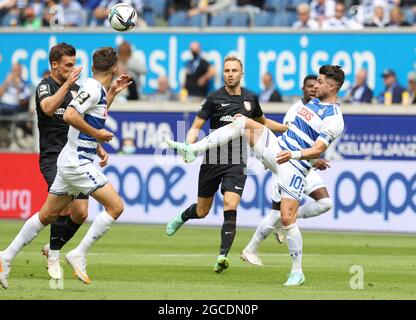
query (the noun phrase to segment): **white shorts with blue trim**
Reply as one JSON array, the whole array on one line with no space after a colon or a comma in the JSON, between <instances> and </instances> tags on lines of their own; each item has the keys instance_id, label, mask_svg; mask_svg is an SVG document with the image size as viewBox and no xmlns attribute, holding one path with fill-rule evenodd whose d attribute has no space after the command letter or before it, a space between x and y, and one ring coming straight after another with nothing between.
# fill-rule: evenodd
<instances>
[{"instance_id":1,"label":"white shorts with blue trim","mask_svg":"<svg viewBox=\"0 0 416 320\"><path fill-rule=\"evenodd\" d=\"M304 189L304 194L310 195L312 192L320 188L326 188L326 186L323 180L320 176L315 170L311 170L307 176L305 181L306 185ZM281 197L278 177L276 174L272 174L271 182L271 186L272 190L271 195L272 201L276 202L280 202L281 201Z\"/></svg>"},{"instance_id":2,"label":"white shorts with blue trim","mask_svg":"<svg viewBox=\"0 0 416 320\"><path fill-rule=\"evenodd\" d=\"M276 175L276 189L273 194L277 191L281 198L289 198L301 202L306 184L306 174L300 170L290 162L287 162L279 165L276 161L277 154L281 152L282 148L279 146L278 139L269 129L265 128L259 140L253 149L257 158L269 169Z\"/></svg>"},{"instance_id":3,"label":"white shorts with blue trim","mask_svg":"<svg viewBox=\"0 0 416 320\"><path fill-rule=\"evenodd\" d=\"M107 177L92 164L94 163L87 163L81 166L58 167L57 174L49 192L56 195L68 195L77 196L81 193L89 195L99 188L105 185L108 181Z\"/></svg>"}]
</instances>

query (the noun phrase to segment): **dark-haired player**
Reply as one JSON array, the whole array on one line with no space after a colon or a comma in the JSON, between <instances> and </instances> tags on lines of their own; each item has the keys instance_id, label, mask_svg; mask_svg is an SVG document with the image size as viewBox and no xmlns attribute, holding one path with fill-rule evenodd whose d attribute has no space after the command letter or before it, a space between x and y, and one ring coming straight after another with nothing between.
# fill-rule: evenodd
<instances>
[{"instance_id":1,"label":"dark-haired player","mask_svg":"<svg viewBox=\"0 0 416 320\"><path fill-rule=\"evenodd\" d=\"M318 159L321 155L336 138L342 134L344 126L343 117L337 99L338 92L343 84L345 75L340 66L325 65L319 69L319 74L315 87L317 97L298 110L294 121L290 127L281 137L277 137L268 129L257 122L242 115L236 117L232 123L216 130L208 136L193 144L180 143L169 140L168 143L171 148L178 150L187 162L195 161L197 154L226 143L231 139L244 135L257 157L265 166L278 175L278 185L281 198L280 207L282 224L286 233L287 243L292 260L292 269L285 286L295 286L303 284L305 279L302 269L302 237L296 222L296 217L305 186L305 179L312 167L310 160Z\"/></svg>"},{"instance_id":2,"label":"dark-haired player","mask_svg":"<svg viewBox=\"0 0 416 320\"><path fill-rule=\"evenodd\" d=\"M86 80L80 89L78 94L68 105L63 117L70 126L68 133L68 141L59 155L57 165L57 174L45 202L40 211L27 220L18 234L8 247L0 255L0 283L4 288L8 287L8 277L11 263L15 256L27 245L49 224L56 220L62 211L81 193L91 196L103 205L104 209L95 219L85 236L77 248L67 253L66 260L72 267L77 277L86 284L91 283L86 271L88 250L94 242L100 239L122 213L124 206L122 200L104 174L94 166L93 161L97 151L98 144L110 141L114 135L104 129L108 108L111 104L116 94L126 88L131 82L131 77L124 74L112 83L113 78L117 69L117 58L116 51L110 47L104 47L94 51L92 69L93 77Z\"/></svg>"}]
</instances>

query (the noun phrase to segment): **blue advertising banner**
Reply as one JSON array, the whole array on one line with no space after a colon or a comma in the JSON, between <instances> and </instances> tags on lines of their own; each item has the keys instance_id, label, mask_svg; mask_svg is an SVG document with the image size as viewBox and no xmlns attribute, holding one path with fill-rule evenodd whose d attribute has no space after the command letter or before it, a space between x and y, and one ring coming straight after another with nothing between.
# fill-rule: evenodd
<instances>
[{"instance_id":1,"label":"blue advertising banner","mask_svg":"<svg viewBox=\"0 0 416 320\"><path fill-rule=\"evenodd\" d=\"M378 95L384 87L380 73L387 67L395 70L401 83L405 86L407 73L415 68L416 33L315 33L311 34L293 33L219 33L161 33L157 32L101 33L86 32L78 33L15 33L1 32L0 39L3 44L0 49L0 82L4 80L11 69L12 62L21 62L24 67L24 78L29 80L34 86L39 83L42 72L48 68L48 49L56 43L65 41L74 45L77 49L78 63L83 66L82 80L90 75L92 51L101 46L116 46L126 39L134 46L135 54L142 59L147 68L147 73L142 80L142 93L151 93L157 88L157 78L162 75L167 75L171 87L175 92L179 91L184 73L185 62L190 58L189 45L191 41L199 41L202 45L204 57L213 64L218 72L212 84L213 89L220 87L222 82L221 66L225 55L236 54L243 60L245 68L244 85L257 93L262 89L261 77L267 70L275 76L278 90L284 95L299 95L303 78L310 73L316 73L322 64L337 64L343 66L346 76L345 84L341 92L341 96L354 80L354 76L357 70L363 68L368 69L368 84Z\"/></svg>"},{"instance_id":2,"label":"blue advertising banner","mask_svg":"<svg viewBox=\"0 0 416 320\"><path fill-rule=\"evenodd\" d=\"M383 115L344 115L345 129L343 136L332 144L326 153L326 157L331 160L352 159L375 160L416 160L416 131L414 127L416 116L405 115L401 116ZM104 146L109 153L125 153L122 149L122 140L127 139L133 139L135 148L127 153L146 154L156 154L158 148L165 148L163 142L170 137L181 142L185 140L186 133L193 121L196 113L166 112L111 112L105 126L115 134L115 139ZM281 122L284 114L267 114L269 118ZM204 134L209 133L209 122L203 128Z\"/></svg>"}]
</instances>

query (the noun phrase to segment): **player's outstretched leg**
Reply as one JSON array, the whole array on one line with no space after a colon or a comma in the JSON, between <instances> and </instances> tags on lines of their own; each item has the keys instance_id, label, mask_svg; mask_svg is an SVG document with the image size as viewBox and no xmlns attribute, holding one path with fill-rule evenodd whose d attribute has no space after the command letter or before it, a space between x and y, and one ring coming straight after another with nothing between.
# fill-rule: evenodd
<instances>
[{"instance_id":1,"label":"player's outstretched leg","mask_svg":"<svg viewBox=\"0 0 416 320\"><path fill-rule=\"evenodd\" d=\"M192 144L182 143L171 140L167 140L168 146L173 149L179 151L177 152L183 156L185 162L192 162L196 159L196 155L205 151L212 148L216 147L221 146L227 143L231 140L241 136L244 134L245 124L247 119L243 116L236 116L234 121L227 125L217 129L204 138L197 142Z\"/></svg>"},{"instance_id":2,"label":"player's outstretched leg","mask_svg":"<svg viewBox=\"0 0 416 320\"><path fill-rule=\"evenodd\" d=\"M102 237L107 232L124 210L124 205L120 197L110 183L107 183L95 191L90 195L106 208L97 216L84 237L78 246L66 254L66 260L72 267L77 278L86 284L92 283L87 274L87 253L91 246Z\"/></svg>"}]
</instances>

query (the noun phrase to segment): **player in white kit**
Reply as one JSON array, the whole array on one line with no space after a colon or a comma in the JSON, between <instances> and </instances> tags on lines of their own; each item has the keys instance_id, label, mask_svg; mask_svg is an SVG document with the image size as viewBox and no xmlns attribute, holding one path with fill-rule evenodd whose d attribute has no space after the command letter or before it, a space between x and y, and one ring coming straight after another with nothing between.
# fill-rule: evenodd
<instances>
[{"instance_id":1,"label":"player in white kit","mask_svg":"<svg viewBox=\"0 0 416 320\"><path fill-rule=\"evenodd\" d=\"M0 253L0 283L3 288L7 288L11 263L15 256L27 245L49 224L58 218L59 214L71 203L72 199L81 193L93 196L105 209L96 218L78 247L67 253L66 260L73 268L77 277L86 284L91 283L86 271L87 260L86 256L88 250L94 242L101 238L121 214L124 208L122 200L104 174L99 171L93 164L98 144L110 141L114 135L104 129L108 108L117 93L128 87L131 82L131 76L124 74L112 83L112 80L117 69L117 53L112 47L104 47L95 51L93 55L93 78L88 78L80 89L78 95L69 104L64 114L64 120L70 125L67 143L59 155L57 165L57 175L50 189L47 199L40 211L27 220L18 234L6 250Z\"/></svg>"},{"instance_id":2,"label":"player in white kit","mask_svg":"<svg viewBox=\"0 0 416 320\"><path fill-rule=\"evenodd\" d=\"M272 174L272 207L268 215L264 217L258 226L249 243L243 250L241 254L242 260L254 265L263 265L263 264L257 253L258 248L261 242L267 238L273 230L277 240L281 244L284 240L284 234L280 220L280 201L281 197L279 192L278 179L278 175ZM308 218L320 215L328 211L332 208L332 201L330 198L324 182L315 170L311 170L306 177L306 184L304 193L316 201L302 205L297 212L297 218ZM297 111L308 103L311 99L315 97L315 84L318 76L310 75L304 78L302 90L303 98L289 108L284 118L283 123L289 127L295 122ZM325 160L318 160L314 165L318 170L325 170L328 166Z\"/></svg>"},{"instance_id":3,"label":"player in white kit","mask_svg":"<svg viewBox=\"0 0 416 320\"><path fill-rule=\"evenodd\" d=\"M226 143L231 139L244 135L259 160L269 169L278 175L278 185L281 198L280 210L282 226L286 233L287 244L292 261L292 269L285 286L296 286L305 283L305 277L302 270L302 238L299 228L296 223L297 212L304 192L306 176L312 168L311 159L319 159L321 154L325 152L331 142L342 134L344 126L343 117L337 102L337 94L344 81L344 73L339 66L326 65L320 68L318 77L315 87L317 97L301 108L297 112L295 120L288 130L282 136L277 137L268 129L262 125L241 115L237 115L232 123L216 130L203 139L193 144L181 143L169 140L168 145L180 153L186 162L193 162L196 158L197 154Z\"/></svg>"}]
</instances>

